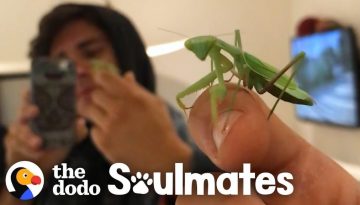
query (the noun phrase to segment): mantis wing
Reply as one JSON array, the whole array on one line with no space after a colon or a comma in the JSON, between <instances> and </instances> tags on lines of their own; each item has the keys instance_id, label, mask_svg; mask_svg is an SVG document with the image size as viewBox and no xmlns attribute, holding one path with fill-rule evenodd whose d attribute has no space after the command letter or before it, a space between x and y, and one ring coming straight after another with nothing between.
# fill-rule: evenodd
<instances>
[{"instance_id":1,"label":"mantis wing","mask_svg":"<svg viewBox=\"0 0 360 205\"><path fill-rule=\"evenodd\" d=\"M277 71L275 67L262 61L256 57L246 52L244 52L244 54L245 62L249 65L250 69L258 75L265 79L267 81L269 81L275 77L278 71ZM287 83L290 79L288 77L283 75L275 82L275 85L284 88ZM291 80L289 85L287 89L298 89L298 87L295 81Z\"/></svg>"},{"instance_id":2,"label":"mantis wing","mask_svg":"<svg viewBox=\"0 0 360 205\"><path fill-rule=\"evenodd\" d=\"M293 103L297 104L312 105L313 105L313 101L311 97L304 91L298 87L295 89L286 89L282 96L281 97L282 100ZM251 73L252 77L255 82L254 81L254 86L257 91L262 90L267 83L268 82L256 74L255 73ZM275 97L279 97L279 96L284 88L285 87L277 84L274 84L274 86L270 87L267 91Z\"/></svg>"},{"instance_id":3,"label":"mantis wing","mask_svg":"<svg viewBox=\"0 0 360 205\"><path fill-rule=\"evenodd\" d=\"M291 79L283 75L273 84L273 86L268 87L266 91L276 97L279 97L284 89L285 89L287 84L289 83L288 87L284 92L281 97L282 100L298 104L313 105L313 101L311 97L304 91L298 87L296 83ZM261 61L254 56L248 53L244 53L244 55L246 62L249 66L251 70L251 77L256 90L259 92L264 89L264 88L268 83L270 81L276 76L277 72L274 67Z\"/></svg>"}]
</instances>

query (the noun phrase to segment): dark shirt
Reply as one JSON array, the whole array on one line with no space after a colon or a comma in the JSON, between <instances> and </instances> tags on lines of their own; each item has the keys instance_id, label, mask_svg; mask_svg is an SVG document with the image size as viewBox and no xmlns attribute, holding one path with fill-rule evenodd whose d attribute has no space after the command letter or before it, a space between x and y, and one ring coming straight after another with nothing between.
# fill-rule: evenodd
<instances>
[{"instance_id":1,"label":"dark shirt","mask_svg":"<svg viewBox=\"0 0 360 205\"><path fill-rule=\"evenodd\" d=\"M5 180L5 160L4 155L5 157L4 148L4 137L6 133L7 130L6 129L1 123L0 125L0 157L0 185L3 185Z\"/></svg>"}]
</instances>

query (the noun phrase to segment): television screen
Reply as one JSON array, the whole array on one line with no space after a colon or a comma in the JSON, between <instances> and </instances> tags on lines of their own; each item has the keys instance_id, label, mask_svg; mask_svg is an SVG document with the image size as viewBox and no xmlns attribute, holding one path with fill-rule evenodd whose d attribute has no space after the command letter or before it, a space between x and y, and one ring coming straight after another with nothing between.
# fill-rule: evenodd
<instances>
[{"instance_id":1,"label":"television screen","mask_svg":"<svg viewBox=\"0 0 360 205\"><path fill-rule=\"evenodd\" d=\"M351 29L337 29L330 31L324 32L302 37L297 37L292 40L291 46L292 56L294 56L303 50L306 54L306 58L297 66L297 74L295 78L301 88L308 92L313 98L315 102L314 106L310 106L296 105L296 112L299 117L304 119L347 126L359 126L359 92L357 84L358 80L357 50L354 35Z\"/></svg>"}]
</instances>

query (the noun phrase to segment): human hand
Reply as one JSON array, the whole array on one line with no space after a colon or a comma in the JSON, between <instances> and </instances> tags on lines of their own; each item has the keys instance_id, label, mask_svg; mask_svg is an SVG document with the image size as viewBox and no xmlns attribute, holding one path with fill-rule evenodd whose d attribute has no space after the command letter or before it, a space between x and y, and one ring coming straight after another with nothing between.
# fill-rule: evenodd
<instances>
[{"instance_id":1,"label":"human hand","mask_svg":"<svg viewBox=\"0 0 360 205\"><path fill-rule=\"evenodd\" d=\"M6 166L9 167L16 162L25 160L34 162L42 169L45 174L50 173L53 166L61 162L66 156L70 150L70 147L65 148L49 149L44 149L42 146L42 138L34 133L31 129L29 125L30 121L36 117L39 113L39 110L37 106L31 103L30 96L30 92L26 91L23 96L22 100L22 104L17 118L14 123L10 125L9 130L5 137L4 141L5 149L5 156ZM87 132L84 119L78 118L76 124L76 129L77 143L86 137Z\"/></svg>"},{"instance_id":2,"label":"human hand","mask_svg":"<svg viewBox=\"0 0 360 205\"><path fill-rule=\"evenodd\" d=\"M158 97L152 94L139 85L136 81L132 72L128 72L123 77L107 72L98 71L94 77L96 88L91 94L91 100L80 100L78 104L78 109L81 115L93 122L91 133L92 140L96 146L110 162L122 162L128 165L132 170L145 172L158 171L169 171L173 169L175 162L184 162L184 167L189 164L191 153L190 147L183 142L178 136L173 126L165 103Z\"/></svg>"},{"instance_id":3,"label":"human hand","mask_svg":"<svg viewBox=\"0 0 360 205\"><path fill-rule=\"evenodd\" d=\"M199 196L179 197L177 205L205 204L265 204L269 205L282 204L360 204L360 189L357 181L333 161L299 137L296 133L289 128L275 115L271 116L270 120L266 120L269 110L261 99L254 92L241 88L238 93L235 85L228 85L228 93L224 101L218 105L219 113L218 122L213 126L211 118L209 94L205 91L194 104L189 117L189 125L190 131L197 144L217 166L226 171L241 171L244 163L251 163L252 167L256 174L263 172L269 172L275 175L281 172L290 172L294 178L291 182L294 187L294 193L288 196L283 196L276 194L265 196L255 194L249 197L241 195L235 196ZM235 91L235 103L231 103ZM233 110L229 113L225 112L229 107Z\"/></svg>"}]
</instances>

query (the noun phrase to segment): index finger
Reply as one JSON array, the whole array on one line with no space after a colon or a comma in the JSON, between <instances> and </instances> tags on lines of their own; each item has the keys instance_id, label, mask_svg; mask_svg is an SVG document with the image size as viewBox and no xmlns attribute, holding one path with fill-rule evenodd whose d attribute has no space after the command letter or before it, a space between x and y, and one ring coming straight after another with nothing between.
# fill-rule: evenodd
<instances>
[{"instance_id":1,"label":"index finger","mask_svg":"<svg viewBox=\"0 0 360 205\"><path fill-rule=\"evenodd\" d=\"M121 76L107 72L100 71L95 74L94 78L97 85L101 87L105 92L113 96L119 97L125 95L129 94L129 87L127 83Z\"/></svg>"}]
</instances>

